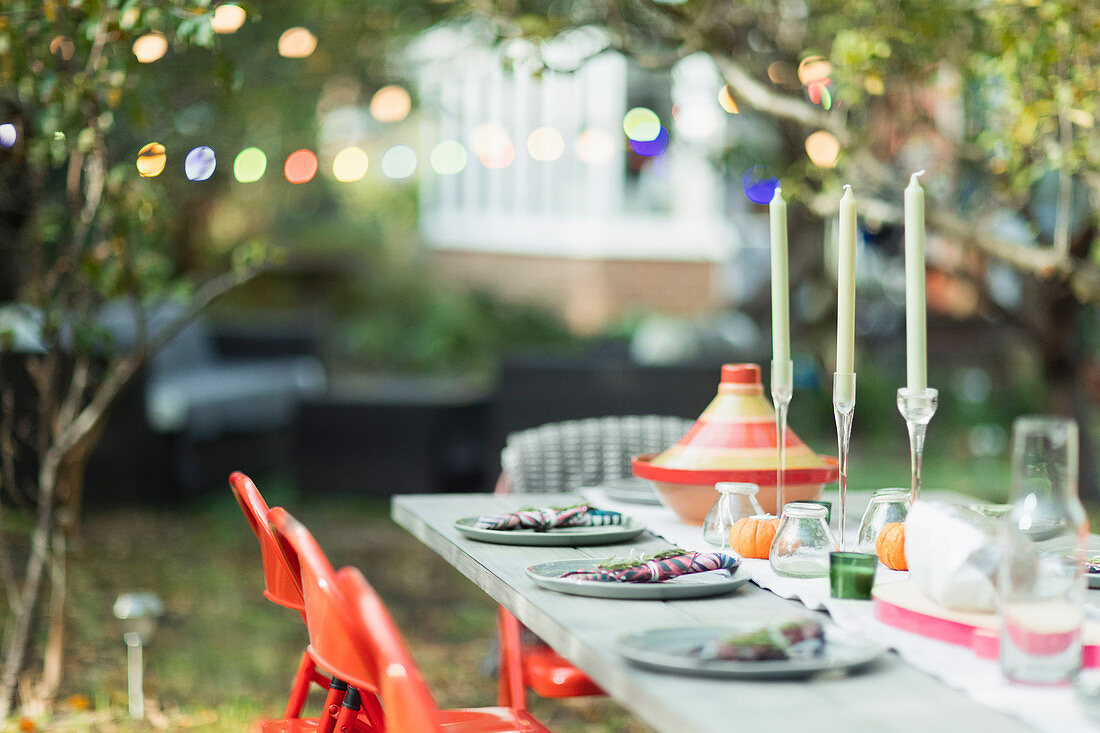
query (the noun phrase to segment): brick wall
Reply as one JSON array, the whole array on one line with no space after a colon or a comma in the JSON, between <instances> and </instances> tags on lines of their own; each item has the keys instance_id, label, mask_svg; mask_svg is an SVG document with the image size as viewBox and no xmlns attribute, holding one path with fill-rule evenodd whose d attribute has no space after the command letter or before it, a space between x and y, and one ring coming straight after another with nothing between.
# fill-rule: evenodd
<instances>
[{"instance_id":1,"label":"brick wall","mask_svg":"<svg viewBox=\"0 0 1100 733\"><path fill-rule=\"evenodd\" d=\"M588 260L452 251L436 251L432 253L432 266L445 281L482 288L513 301L543 305L560 314L572 328L581 333L591 333L629 313L650 312L684 315L713 311L721 305L717 265L705 262L633 261L621 260Z\"/></svg>"}]
</instances>

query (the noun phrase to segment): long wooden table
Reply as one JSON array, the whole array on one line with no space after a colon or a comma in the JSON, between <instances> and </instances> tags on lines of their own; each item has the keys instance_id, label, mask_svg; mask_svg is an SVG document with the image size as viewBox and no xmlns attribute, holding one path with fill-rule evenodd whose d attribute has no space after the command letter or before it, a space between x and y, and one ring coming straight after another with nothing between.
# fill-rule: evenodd
<instances>
[{"instance_id":1,"label":"long wooden table","mask_svg":"<svg viewBox=\"0 0 1100 733\"><path fill-rule=\"evenodd\" d=\"M627 553L632 546L648 553L669 547L668 543L648 532L630 543L577 548L497 545L466 539L452 526L456 519L490 512L513 511L524 506L568 502L563 496L501 496L484 494L394 496L391 511L394 521L420 539L594 680L616 700L656 730L671 733L725 732L746 725L771 725L776 730L833 731L887 730L920 732L997 730L1001 733L1030 730L1023 722L980 705L889 653L865 671L851 676L824 675L801 681L752 681L703 678L645 670L629 663L616 652L615 640L624 634L655 627L718 625L746 616L765 617L810 612L796 602L784 600L750 583L728 595L711 598L671 601L638 601L597 599L562 594L540 588L524 574L527 566L552 560L605 557Z\"/></svg>"}]
</instances>

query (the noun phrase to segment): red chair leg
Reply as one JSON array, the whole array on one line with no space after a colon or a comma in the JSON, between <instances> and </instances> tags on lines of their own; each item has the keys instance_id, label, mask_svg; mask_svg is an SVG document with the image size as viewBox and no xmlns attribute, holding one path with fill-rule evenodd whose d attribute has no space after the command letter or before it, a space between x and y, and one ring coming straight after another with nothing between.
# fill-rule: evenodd
<instances>
[{"instance_id":1,"label":"red chair leg","mask_svg":"<svg viewBox=\"0 0 1100 733\"><path fill-rule=\"evenodd\" d=\"M521 624L512 614L502 607L498 607L498 633L500 649L498 687L498 705L522 711L526 711L526 695L523 677L521 641Z\"/></svg>"},{"instance_id":2,"label":"red chair leg","mask_svg":"<svg viewBox=\"0 0 1100 733\"><path fill-rule=\"evenodd\" d=\"M332 733L336 728L337 718L350 687L344 682L333 676L329 684L325 702L318 720L316 729L317 733Z\"/></svg>"},{"instance_id":3,"label":"red chair leg","mask_svg":"<svg viewBox=\"0 0 1100 733\"><path fill-rule=\"evenodd\" d=\"M301 660L294 678L283 717L287 719L299 718L308 695L311 684L314 680L315 666L312 659L307 652L303 652Z\"/></svg>"}]
</instances>

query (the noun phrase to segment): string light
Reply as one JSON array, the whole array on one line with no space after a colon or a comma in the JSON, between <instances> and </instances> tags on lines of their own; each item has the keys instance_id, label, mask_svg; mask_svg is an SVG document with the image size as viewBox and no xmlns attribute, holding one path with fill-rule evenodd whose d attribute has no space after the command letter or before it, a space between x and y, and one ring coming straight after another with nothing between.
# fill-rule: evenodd
<instances>
[{"instance_id":1,"label":"string light","mask_svg":"<svg viewBox=\"0 0 1100 733\"><path fill-rule=\"evenodd\" d=\"M303 27L292 27L283 32L278 41L278 51L281 56L288 58L306 58L314 52L317 44L317 38L312 32Z\"/></svg>"},{"instance_id":2,"label":"string light","mask_svg":"<svg viewBox=\"0 0 1100 733\"><path fill-rule=\"evenodd\" d=\"M392 123L399 122L407 117L411 109L411 100L408 92L402 87L398 85L390 85L381 88L373 95L369 107L371 115L379 122Z\"/></svg>"},{"instance_id":3,"label":"string light","mask_svg":"<svg viewBox=\"0 0 1100 733\"><path fill-rule=\"evenodd\" d=\"M308 149L301 149L290 154L285 161L284 174L287 181L293 184L303 184L312 180L318 170L318 161L316 155Z\"/></svg>"},{"instance_id":4,"label":"string light","mask_svg":"<svg viewBox=\"0 0 1100 733\"><path fill-rule=\"evenodd\" d=\"M184 165L185 175L189 180L197 182L209 179L216 169L216 156L213 150L207 146L199 146L192 149L185 158Z\"/></svg>"},{"instance_id":5,"label":"string light","mask_svg":"<svg viewBox=\"0 0 1100 733\"><path fill-rule=\"evenodd\" d=\"M368 170L369 160L365 151L355 146L351 146L343 149L337 153L333 161L333 175L338 181L346 183L354 182L362 179Z\"/></svg>"},{"instance_id":6,"label":"string light","mask_svg":"<svg viewBox=\"0 0 1100 733\"><path fill-rule=\"evenodd\" d=\"M266 156L259 148L249 147L242 150L235 159L233 169L236 180L242 183L250 183L260 180L266 171L267 160Z\"/></svg>"},{"instance_id":7,"label":"string light","mask_svg":"<svg viewBox=\"0 0 1100 733\"><path fill-rule=\"evenodd\" d=\"M139 174L143 177L154 177L160 174L164 169L166 162L166 153L165 148L162 144L155 142L151 142L142 147L139 151L136 164Z\"/></svg>"},{"instance_id":8,"label":"string light","mask_svg":"<svg viewBox=\"0 0 1100 733\"><path fill-rule=\"evenodd\" d=\"M236 32L243 24L246 18L246 13L244 9L237 5L232 3L227 3L216 7L211 21L211 25L214 32L220 34L231 34Z\"/></svg>"},{"instance_id":9,"label":"string light","mask_svg":"<svg viewBox=\"0 0 1100 733\"><path fill-rule=\"evenodd\" d=\"M143 35L134 41L132 49L135 56L140 63L152 63L163 57L167 50L167 40L164 35L158 32Z\"/></svg>"}]
</instances>

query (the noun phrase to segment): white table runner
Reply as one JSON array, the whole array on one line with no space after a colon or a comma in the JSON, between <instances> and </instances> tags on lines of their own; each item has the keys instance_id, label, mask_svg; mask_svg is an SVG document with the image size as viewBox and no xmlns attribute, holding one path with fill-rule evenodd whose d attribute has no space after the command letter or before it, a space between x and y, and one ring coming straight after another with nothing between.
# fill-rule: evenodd
<instances>
[{"instance_id":1,"label":"white table runner","mask_svg":"<svg viewBox=\"0 0 1100 733\"><path fill-rule=\"evenodd\" d=\"M998 661L978 658L970 649L901 630L877 621L871 602L831 599L828 578L800 579L780 576L772 570L767 560L744 560L754 583L785 598L796 599L811 609L827 611L836 624L847 631L866 636L889 646L911 665L964 692L979 703L1019 718L1041 731L1052 733L1068 733L1076 731L1100 731L1100 720L1087 714L1071 687L1052 687L1030 686L1010 683L1002 676ZM578 490L595 506L623 512L645 523L650 530L675 545L688 549L710 548L703 540L701 527L684 523L666 507L619 502L612 499L599 487ZM887 569L880 565L876 574L876 584L904 579L908 574ZM1083 674L1100 675L1099 670Z\"/></svg>"}]
</instances>

